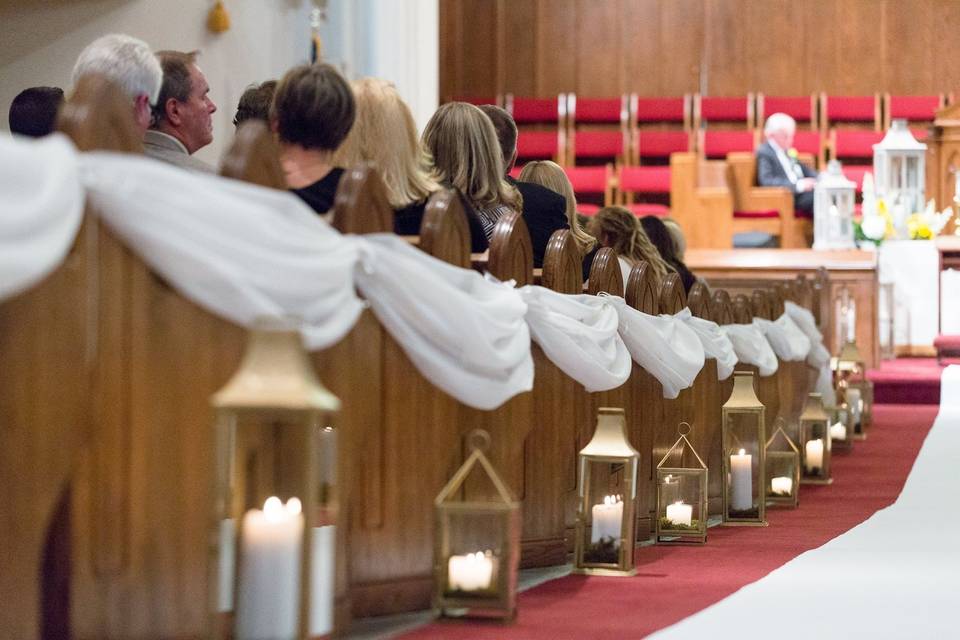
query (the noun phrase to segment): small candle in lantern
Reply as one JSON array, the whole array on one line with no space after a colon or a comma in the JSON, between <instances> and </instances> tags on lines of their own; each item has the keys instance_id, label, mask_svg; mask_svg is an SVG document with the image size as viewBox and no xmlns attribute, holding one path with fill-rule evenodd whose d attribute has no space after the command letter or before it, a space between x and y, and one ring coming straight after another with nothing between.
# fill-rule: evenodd
<instances>
[{"instance_id":1,"label":"small candle in lantern","mask_svg":"<svg viewBox=\"0 0 960 640\"><path fill-rule=\"evenodd\" d=\"M839 441L846 441L846 427L840 421L831 425L830 430L830 436L832 440Z\"/></svg>"},{"instance_id":2,"label":"small candle in lantern","mask_svg":"<svg viewBox=\"0 0 960 640\"><path fill-rule=\"evenodd\" d=\"M776 477L771 479L771 491L774 495L781 496L788 496L792 495L793 485L793 479L789 477Z\"/></svg>"},{"instance_id":3,"label":"small candle in lantern","mask_svg":"<svg viewBox=\"0 0 960 640\"><path fill-rule=\"evenodd\" d=\"M241 537L241 558L237 604L236 635L240 638L291 638L296 635L299 623L301 550L304 522L299 498L290 498L285 505L276 496L266 499L263 510L251 509L243 517Z\"/></svg>"},{"instance_id":4,"label":"small candle in lantern","mask_svg":"<svg viewBox=\"0 0 960 640\"><path fill-rule=\"evenodd\" d=\"M492 579L495 559L489 551L485 553L478 551L477 552L451 556L448 561L448 578L449 590L471 592L489 589Z\"/></svg>"},{"instance_id":5,"label":"small candle in lantern","mask_svg":"<svg viewBox=\"0 0 960 640\"><path fill-rule=\"evenodd\" d=\"M818 473L823 465L824 441L818 438L807 442L805 446L805 468L808 473Z\"/></svg>"},{"instance_id":6,"label":"small candle in lantern","mask_svg":"<svg viewBox=\"0 0 960 640\"><path fill-rule=\"evenodd\" d=\"M738 454L730 455L731 485L731 509L739 511L743 511L751 509L753 505L752 486L752 456L745 453L745 449L740 449Z\"/></svg>"},{"instance_id":7,"label":"small candle in lantern","mask_svg":"<svg viewBox=\"0 0 960 640\"><path fill-rule=\"evenodd\" d=\"M619 546L622 526L623 503L619 496L608 495L604 497L604 503L592 506L592 520L591 543L596 544L606 538L611 538L615 546Z\"/></svg>"},{"instance_id":8,"label":"small candle in lantern","mask_svg":"<svg viewBox=\"0 0 960 640\"><path fill-rule=\"evenodd\" d=\"M667 506L666 511L666 519L673 524L678 525L691 526L692 522L692 505L685 504L681 500Z\"/></svg>"},{"instance_id":9,"label":"small candle in lantern","mask_svg":"<svg viewBox=\"0 0 960 640\"><path fill-rule=\"evenodd\" d=\"M851 388L846 391L846 399L852 413L854 424L860 423L862 414L863 402L860 389L855 388Z\"/></svg>"},{"instance_id":10,"label":"small candle in lantern","mask_svg":"<svg viewBox=\"0 0 960 640\"><path fill-rule=\"evenodd\" d=\"M661 486L661 499L663 503L670 504L679 500L679 477L671 475L666 475Z\"/></svg>"}]
</instances>

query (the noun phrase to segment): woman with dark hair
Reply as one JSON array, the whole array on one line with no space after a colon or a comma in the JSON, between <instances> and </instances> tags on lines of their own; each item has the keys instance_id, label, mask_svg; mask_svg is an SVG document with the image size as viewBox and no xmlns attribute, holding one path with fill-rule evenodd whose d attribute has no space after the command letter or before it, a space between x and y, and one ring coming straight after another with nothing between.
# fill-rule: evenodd
<instances>
[{"instance_id":1,"label":"woman with dark hair","mask_svg":"<svg viewBox=\"0 0 960 640\"><path fill-rule=\"evenodd\" d=\"M649 238L664 260L681 278L685 290L688 294L696 279L695 275L689 270L676 253L676 245L672 235L664 222L655 216L640 217L640 223Z\"/></svg>"}]
</instances>

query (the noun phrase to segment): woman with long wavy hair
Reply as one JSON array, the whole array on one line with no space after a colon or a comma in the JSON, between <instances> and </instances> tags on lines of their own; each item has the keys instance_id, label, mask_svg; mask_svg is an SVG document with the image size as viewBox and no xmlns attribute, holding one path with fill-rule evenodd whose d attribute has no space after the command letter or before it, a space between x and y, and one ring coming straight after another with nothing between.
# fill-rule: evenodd
<instances>
[{"instance_id":1,"label":"woman with long wavy hair","mask_svg":"<svg viewBox=\"0 0 960 640\"><path fill-rule=\"evenodd\" d=\"M633 213L621 206L609 206L601 209L589 220L588 229L593 236L597 238L602 246L613 248L618 255L625 285L634 264L642 261L647 263L658 283L674 270L665 262Z\"/></svg>"}]
</instances>

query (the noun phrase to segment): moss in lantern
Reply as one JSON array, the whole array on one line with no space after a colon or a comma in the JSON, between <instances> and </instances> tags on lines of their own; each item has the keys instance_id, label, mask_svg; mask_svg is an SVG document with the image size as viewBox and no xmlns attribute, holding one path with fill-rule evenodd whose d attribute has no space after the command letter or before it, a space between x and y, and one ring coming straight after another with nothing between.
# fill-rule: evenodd
<instances>
[{"instance_id":1,"label":"moss in lantern","mask_svg":"<svg viewBox=\"0 0 960 640\"><path fill-rule=\"evenodd\" d=\"M700 528L700 522L696 519L692 519L690 525L687 525L675 522L665 517L660 517L660 527L662 531L698 531Z\"/></svg>"},{"instance_id":2,"label":"moss in lantern","mask_svg":"<svg viewBox=\"0 0 960 640\"><path fill-rule=\"evenodd\" d=\"M754 519L759 517L759 508L752 508L744 510L738 510L730 509L727 515L731 518Z\"/></svg>"},{"instance_id":3,"label":"moss in lantern","mask_svg":"<svg viewBox=\"0 0 960 640\"><path fill-rule=\"evenodd\" d=\"M592 544L584 552L583 559L585 563L596 564L617 564L619 561L619 544L611 537L604 537L597 543Z\"/></svg>"}]
</instances>

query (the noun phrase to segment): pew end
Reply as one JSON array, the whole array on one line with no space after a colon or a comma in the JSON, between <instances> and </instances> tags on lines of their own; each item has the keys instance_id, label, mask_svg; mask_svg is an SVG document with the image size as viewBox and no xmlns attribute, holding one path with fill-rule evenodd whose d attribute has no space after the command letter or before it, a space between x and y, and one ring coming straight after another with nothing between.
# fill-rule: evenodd
<instances>
[{"instance_id":1,"label":"pew end","mask_svg":"<svg viewBox=\"0 0 960 640\"><path fill-rule=\"evenodd\" d=\"M265 187L282 190L286 189L285 177L279 158L279 149L273 134L265 123L255 120L248 120L240 125L229 148L221 160L220 175L226 177Z\"/></svg>"},{"instance_id":2,"label":"pew end","mask_svg":"<svg viewBox=\"0 0 960 640\"><path fill-rule=\"evenodd\" d=\"M428 201L421 226L419 247L426 253L447 263L464 268L470 268L472 264L470 233L466 217L460 197L455 191L443 189L433 194Z\"/></svg>"},{"instance_id":3,"label":"pew end","mask_svg":"<svg viewBox=\"0 0 960 640\"><path fill-rule=\"evenodd\" d=\"M393 210L387 199L385 187L379 174L371 163L363 163L345 171L338 185L330 222L340 233L353 234L388 233L393 232Z\"/></svg>"},{"instance_id":4,"label":"pew end","mask_svg":"<svg viewBox=\"0 0 960 640\"><path fill-rule=\"evenodd\" d=\"M671 214L684 231L688 249L707 248L731 248L734 230L733 215L734 207L733 198L726 180L726 164L722 161L706 161L699 158L697 153L672 153L670 158L671 176L670 182Z\"/></svg>"},{"instance_id":5,"label":"pew end","mask_svg":"<svg viewBox=\"0 0 960 640\"><path fill-rule=\"evenodd\" d=\"M549 240L544 255L544 262L541 272L541 283L544 287L560 293L571 294L577 294L582 293L584 285L582 271L583 257L571 232L567 229L554 231Z\"/></svg>"},{"instance_id":6,"label":"pew end","mask_svg":"<svg viewBox=\"0 0 960 640\"><path fill-rule=\"evenodd\" d=\"M623 296L623 278L616 252L610 248L601 248L597 253L591 268L589 280L587 286L587 294L596 295L602 292L617 296Z\"/></svg>"},{"instance_id":7,"label":"pew end","mask_svg":"<svg viewBox=\"0 0 960 640\"><path fill-rule=\"evenodd\" d=\"M73 93L61 108L57 118L57 129L68 136L80 151L100 150L133 153L142 153L142 137L133 118L130 100L119 87L103 76L96 74L88 74L80 78Z\"/></svg>"}]
</instances>

